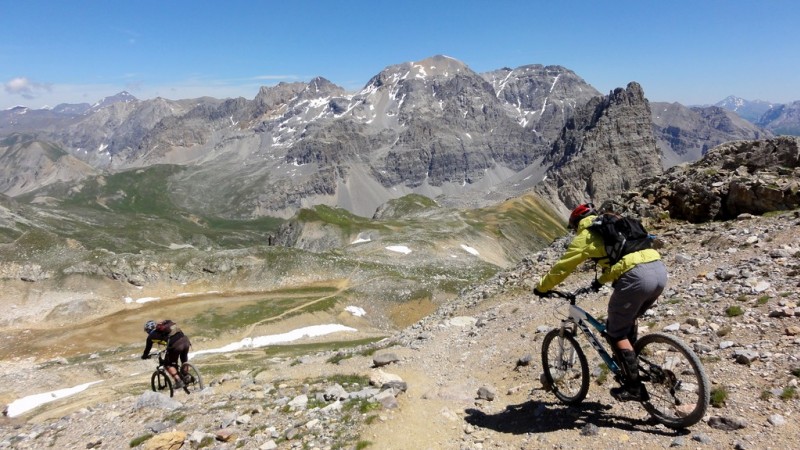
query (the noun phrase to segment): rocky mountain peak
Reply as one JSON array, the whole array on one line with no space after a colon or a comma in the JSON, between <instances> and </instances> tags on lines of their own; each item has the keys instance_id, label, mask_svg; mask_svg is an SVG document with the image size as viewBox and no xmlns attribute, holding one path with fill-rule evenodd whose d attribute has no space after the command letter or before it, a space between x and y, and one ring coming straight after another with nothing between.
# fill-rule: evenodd
<instances>
[{"instance_id":1,"label":"rocky mountain peak","mask_svg":"<svg viewBox=\"0 0 800 450\"><path fill-rule=\"evenodd\" d=\"M388 85L393 86L404 80L426 80L441 77L450 77L460 73L468 72L473 73L463 62L453 58L441 55L437 55L415 62L409 62L393 65L387 67L369 81L361 93L367 93L378 88Z\"/></svg>"},{"instance_id":2,"label":"rocky mountain peak","mask_svg":"<svg viewBox=\"0 0 800 450\"><path fill-rule=\"evenodd\" d=\"M752 123L757 123L760 118L769 110L774 106L771 102L759 100L747 100L737 96L731 95L713 105L735 113L744 119Z\"/></svg>"},{"instance_id":3,"label":"rocky mountain peak","mask_svg":"<svg viewBox=\"0 0 800 450\"><path fill-rule=\"evenodd\" d=\"M53 108L54 112L66 114L79 115L87 113L91 109L91 105L88 103L70 104L62 103Z\"/></svg>"},{"instance_id":4,"label":"rocky mountain peak","mask_svg":"<svg viewBox=\"0 0 800 450\"><path fill-rule=\"evenodd\" d=\"M745 99L733 95L729 95L729 96L714 105L720 107L721 107L735 111L745 105L746 101Z\"/></svg>"},{"instance_id":5,"label":"rocky mountain peak","mask_svg":"<svg viewBox=\"0 0 800 450\"><path fill-rule=\"evenodd\" d=\"M757 122L758 125L766 127L776 134L780 134L800 136L800 101L796 101L789 104L776 105L765 112L761 118Z\"/></svg>"},{"instance_id":6,"label":"rocky mountain peak","mask_svg":"<svg viewBox=\"0 0 800 450\"><path fill-rule=\"evenodd\" d=\"M638 82L630 82L625 89L620 87L613 90L609 96L609 104L614 104L639 105L647 101L645 97L643 88Z\"/></svg>"},{"instance_id":7,"label":"rocky mountain peak","mask_svg":"<svg viewBox=\"0 0 800 450\"><path fill-rule=\"evenodd\" d=\"M106 107L112 105L116 103L126 103L137 102L138 100L136 97L126 91L122 91L112 96L109 96L104 98L93 105L92 106L93 109L97 109Z\"/></svg>"},{"instance_id":8,"label":"rocky mountain peak","mask_svg":"<svg viewBox=\"0 0 800 450\"><path fill-rule=\"evenodd\" d=\"M338 94L343 93L343 89L337 85L322 77L314 77L308 84L307 90L311 92L322 94L328 94L334 92Z\"/></svg>"},{"instance_id":9,"label":"rocky mountain peak","mask_svg":"<svg viewBox=\"0 0 800 450\"><path fill-rule=\"evenodd\" d=\"M650 109L642 88L637 82L630 82L626 88L615 89L608 96L596 97L583 106L577 109L574 117L568 121L545 161L550 167L542 184L536 190L565 213L578 204L588 201L600 202L614 195L636 187L642 179L662 173L661 159L652 130Z\"/></svg>"},{"instance_id":10,"label":"rocky mountain peak","mask_svg":"<svg viewBox=\"0 0 800 450\"><path fill-rule=\"evenodd\" d=\"M267 112L287 104L308 86L306 83L298 82L289 83L281 82L274 86L262 86L259 91L254 100L257 110L261 112Z\"/></svg>"},{"instance_id":11,"label":"rocky mountain peak","mask_svg":"<svg viewBox=\"0 0 800 450\"><path fill-rule=\"evenodd\" d=\"M605 109L631 110L644 101L640 85L614 91L602 102L603 96L573 72L561 66L528 65L479 74L457 59L439 55L386 67L359 92L350 94L321 76L308 82L286 83L261 88L254 100L204 98L173 101L162 99L138 101L126 91L97 103L111 106L93 108L84 114L27 109L23 115L0 111L0 134L32 132L99 170L122 170L160 164L180 164L189 170L185 175L174 175L173 186L185 199L180 201L194 207L198 191L206 191L190 173L215 173L220 177L213 184L217 196L204 195L203 211L216 214L292 216L302 204L336 205L368 217L385 201L409 193L447 197L442 204L488 202L487 195L474 196L475 191L506 197L538 182L550 165L562 165L580 147L601 139L579 137L584 131L624 134L603 123L618 120L604 114ZM695 157L734 134L735 138L754 138L753 133L739 133L740 125L719 115L694 113L679 128L666 121L656 136L667 167ZM242 201L231 204L229 190L241 191L231 180L243 179L243 164L250 177ZM45 180L33 174L25 185L28 191L40 188ZM653 132L620 137L633 139L631 146ZM603 192L604 184L595 179L592 191ZM551 144L563 137L564 141L556 148ZM639 126L626 124L623 129Z\"/></svg>"},{"instance_id":12,"label":"rocky mountain peak","mask_svg":"<svg viewBox=\"0 0 800 450\"><path fill-rule=\"evenodd\" d=\"M560 66L545 66L536 64L521 66L515 69L505 68L482 74L483 78L492 85L498 98L504 102L507 112L516 118L517 122L524 127L534 131L549 141L555 140L568 119L574 114L575 108L583 105L592 98L602 94L570 70Z\"/></svg>"},{"instance_id":13,"label":"rocky mountain peak","mask_svg":"<svg viewBox=\"0 0 800 450\"><path fill-rule=\"evenodd\" d=\"M410 63L416 77L435 76L449 76L469 70L466 64L454 58L443 55L437 55L415 62Z\"/></svg>"}]
</instances>

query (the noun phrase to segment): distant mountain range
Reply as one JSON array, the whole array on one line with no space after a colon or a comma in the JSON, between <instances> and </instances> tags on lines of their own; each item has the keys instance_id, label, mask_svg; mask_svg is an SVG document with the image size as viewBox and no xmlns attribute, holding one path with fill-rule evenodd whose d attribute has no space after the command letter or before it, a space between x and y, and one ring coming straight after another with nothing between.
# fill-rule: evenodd
<instances>
[{"instance_id":1,"label":"distant mountain range","mask_svg":"<svg viewBox=\"0 0 800 450\"><path fill-rule=\"evenodd\" d=\"M443 56L389 66L371 78L359 92L349 92L323 78L260 88L255 98L137 99L125 92L93 104L61 105L47 111L18 108L0 112L0 269L1 300L13 305L20 299L40 299L58 320L84 319L88 310L117 311L120 297L173 295L189 291L258 292L299 283L356 278L346 290L358 297L386 302L427 299L440 303L469 284L515 262L563 235L565 214L578 202L601 202L619 197L666 209L666 215L688 202L698 211L710 202L724 210L717 177L730 176L740 198L753 204L781 201L780 193L797 193L793 186L775 182L772 172L745 183L752 164L736 159L695 171L706 184L684 179L682 169L720 143L768 138L771 133L718 106L695 107L647 101L645 88L634 81L603 95L565 67L532 65L475 73L465 63ZM645 183L669 174L661 190L648 193ZM399 245L414 250L400 257L388 248ZM32 320L39 321L44 314L26 307L9 311L32 311ZM760 162L772 166L770 158L759 156Z\"/></svg>"},{"instance_id":2,"label":"distant mountain range","mask_svg":"<svg viewBox=\"0 0 800 450\"><path fill-rule=\"evenodd\" d=\"M730 96L714 105L726 110L734 112L746 120L777 135L791 135L800 136L800 100L787 104L772 103L760 100L747 100L734 96Z\"/></svg>"},{"instance_id":3,"label":"distant mountain range","mask_svg":"<svg viewBox=\"0 0 800 450\"><path fill-rule=\"evenodd\" d=\"M290 217L305 206L320 204L340 207L362 216L370 216L387 201L413 192L456 205L481 206L533 189L543 180L561 180L557 190L543 188L560 209L579 198L599 198L633 186L632 180L660 173L666 167L697 159L712 147L728 141L769 137L771 133L720 107L688 107L678 104L648 103L643 88L635 83L604 96L572 71L560 66L530 65L478 74L460 61L442 55L387 67L369 80L359 92L350 93L320 76L307 83L284 83L262 88L253 100L201 98L174 101L161 98L140 101L126 91L93 104L61 105L49 110L17 108L0 112L0 192L13 197L26 194L55 200L81 188L81 180L132 169L141 170L167 165L176 167L168 173L169 198L183 208L201 214L235 218L267 216Z\"/></svg>"}]
</instances>

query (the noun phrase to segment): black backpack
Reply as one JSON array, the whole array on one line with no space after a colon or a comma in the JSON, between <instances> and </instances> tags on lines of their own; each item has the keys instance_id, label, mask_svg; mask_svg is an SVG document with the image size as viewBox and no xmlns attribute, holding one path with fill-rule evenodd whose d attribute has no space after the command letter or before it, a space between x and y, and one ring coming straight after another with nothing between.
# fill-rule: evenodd
<instances>
[{"instance_id":1,"label":"black backpack","mask_svg":"<svg viewBox=\"0 0 800 450\"><path fill-rule=\"evenodd\" d=\"M605 248L610 265L612 265L619 261L624 255L645 249L652 248L654 236L647 232L640 221L634 218L621 216L611 213L603 213L598 215L588 229L593 231L601 235L603 239Z\"/></svg>"}]
</instances>

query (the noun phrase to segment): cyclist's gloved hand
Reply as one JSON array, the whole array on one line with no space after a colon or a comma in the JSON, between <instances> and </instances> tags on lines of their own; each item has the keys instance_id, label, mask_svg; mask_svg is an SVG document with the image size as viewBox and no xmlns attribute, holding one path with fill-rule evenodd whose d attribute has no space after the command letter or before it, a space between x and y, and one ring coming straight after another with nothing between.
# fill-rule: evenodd
<instances>
[{"instance_id":1,"label":"cyclist's gloved hand","mask_svg":"<svg viewBox=\"0 0 800 450\"><path fill-rule=\"evenodd\" d=\"M150 359L150 355L148 354L143 354L141 357L141 359L145 360Z\"/></svg>"},{"instance_id":2,"label":"cyclist's gloved hand","mask_svg":"<svg viewBox=\"0 0 800 450\"><path fill-rule=\"evenodd\" d=\"M593 280L590 286L592 290L592 291L597 292L601 289L602 285L596 278L595 280Z\"/></svg>"},{"instance_id":3,"label":"cyclist's gloved hand","mask_svg":"<svg viewBox=\"0 0 800 450\"><path fill-rule=\"evenodd\" d=\"M533 292L534 294L535 295L541 298L548 297L548 292L542 292L537 289L539 288L534 288Z\"/></svg>"}]
</instances>

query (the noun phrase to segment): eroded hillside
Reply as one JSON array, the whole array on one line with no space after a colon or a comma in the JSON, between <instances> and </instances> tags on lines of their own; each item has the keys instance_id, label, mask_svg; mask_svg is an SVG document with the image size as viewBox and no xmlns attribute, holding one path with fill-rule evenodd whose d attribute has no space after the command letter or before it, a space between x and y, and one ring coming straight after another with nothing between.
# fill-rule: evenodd
<instances>
[{"instance_id":1,"label":"eroded hillside","mask_svg":"<svg viewBox=\"0 0 800 450\"><path fill-rule=\"evenodd\" d=\"M274 345L198 355L193 360L206 376L209 390L169 400L148 391L152 362L139 360L142 315L126 323L127 340L69 356L14 354L2 366L3 401L10 404L29 395L46 394L49 404L3 419L0 444L14 448L64 447L159 448L175 445L251 448L507 449L553 447L647 448L698 445L708 448L793 448L800 435L795 419L800 409L797 390L800 376L800 209L778 210L756 215L740 209L735 217L694 223L674 218L680 196L666 203L648 191L664 184L655 183L617 198L617 205L644 216L670 274L668 289L640 321L641 331L669 332L686 342L700 356L712 384L712 404L703 420L689 430L670 430L651 421L638 403L616 403L607 392L614 384L582 340L590 362L592 380L586 401L570 408L559 403L539 382L542 333L558 324L564 305L530 295L531 288L558 258L570 239L560 231L547 249L526 253L516 264L465 287L438 305L408 297L394 305L362 303L365 315L353 315L349 300L377 299L383 278L352 279L292 292L273 291L294 314L284 320L269 321L282 312L250 307L248 315L212 310L202 321L185 323L197 350L217 349L253 336L273 336L314 325L340 323L354 330ZM701 183L713 175L717 194L735 185L763 190L765 178L775 182L766 188L791 196L798 166L767 141L721 148L708 159L682 169L683 182ZM414 198L383 210L386 219L412 211L426 219L439 213L436 205ZM492 220L482 220L484 233L513 234L503 225L517 214L512 202L496 209ZM596 317L604 316L609 288L581 299L581 305ZM586 264L562 286L567 290L588 284L594 274L593 264ZM740 158L757 151L774 157L767 173ZM410 282L403 290L412 293L427 272L407 268L400 276ZM373 314L408 323L396 331L374 326ZM415 265L431 256L412 253L389 258ZM329 301L357 283L365 296ZM7 343L35 336L38 331L21 329L3 339ZM47 393L77 385L86 389L64 399ZM234 319L252 322L211 333L207 331ZM334 253L326 271L347 260L346 253ZM63 324L57 331L91 332L92 328ZM713 205L720 196L698 196ZM461 245L444 250L447 256L456 248L473 255ZM490 218L485 210L472 218ZM698 204L696 198L686 196L683 201ZM364 266L351 266L355 275ZM98 424L88 431L84 423Z\"/></svg>"}]
</instances>

